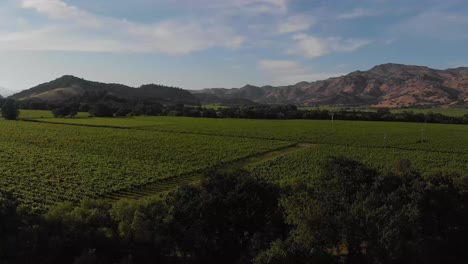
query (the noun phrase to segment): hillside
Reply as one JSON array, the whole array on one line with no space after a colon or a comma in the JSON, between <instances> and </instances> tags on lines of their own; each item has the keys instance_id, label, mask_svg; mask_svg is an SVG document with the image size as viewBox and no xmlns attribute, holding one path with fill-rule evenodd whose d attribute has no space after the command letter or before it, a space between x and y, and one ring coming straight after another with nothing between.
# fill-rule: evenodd
<instances>
[{"instance_id":1,"label":"hillside","mask_svg":"<svg viewBox=\"0 0 468 264\"><path fill-rule=\"evenodd\" d=\"M20 100L39 100L51 103L76 102L93 102L105 100L110 100L119 102L149 100L156 101L165 104L198 104L198 99L187 91L179 88L170 87L152 84L144 85L138 88L135 88L120 84L112 84L89 81L69 75L66 75L50 82L44 83L29 89L19 92L9 97Z\"/></svg>"},{"instance_id":2,"label":"hillside","mask_svg":"<svg viewBox=\"0 0 468 264\"><path fill-rule=\"evenodd\" d=\"M222 100L227 99L239 98L251 100L258 103L277 104L291 104L308 106L323 105L370 105L380 107L393 107L454 104L468 100L468 67L441 70L433 69L422 66L415 66L389 63L376 66L367 71L356 71L347 75L314 82L301 82L294 85L274 87L270 86L259 87L248 85L241 88L226 89L222 88L216 88L193 91L200 99L209 98L207 94L214 95ZM211 97L210 103L214 103Z\"/></svg>"}]
</instances>

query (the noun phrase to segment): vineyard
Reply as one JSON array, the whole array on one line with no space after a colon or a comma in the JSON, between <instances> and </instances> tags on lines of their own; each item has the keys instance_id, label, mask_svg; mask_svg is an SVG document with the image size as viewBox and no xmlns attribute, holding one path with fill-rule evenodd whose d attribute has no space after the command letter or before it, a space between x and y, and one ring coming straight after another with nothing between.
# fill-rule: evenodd
<instances>
[{"instance_id":1,"label":"vineyard","mask_svg":"<svg viewBox=\"0 0 468 264\"><path fill-rule=\"evenodd\" d=\"M110 193L150 183L161 179L173 177L204 169L259 153L287 146L292 143L282 141L229 137L181 134L152 131L84 127L26 122L0 121L0 189L13 191L23 203L40 208L65 200L77 201L84 198L94 198Z\"/></svg>"},{"instance_id":2,"label":"vineyard","mask_svg":"<svg viewBox=\"0 0 468 264\"><path fill-rule=\"evenodd\" d=\"M201 118L169 117L89 118L82 114L76 118L52 118L45 112L26 111L21 114L31 121L0 121L0 189L12 191L25 205L42 209L59 201L78 201L84 198L117 197L136 197L153 194L190 181L193 175L209 168L227 166L236 162L249 170L257 177L273 181L285 181L296 178L310 179L319 173L319 164L329 156L346 156L363 162L379 170L391 171L394 161L401 159L411 160L414 166L424 174L442 173L468 175L468 126L433 124L349 121L280 120L210 119Z\"/></svg>"},{"instance_id":3,"label":"vineyard","mask_svg":"<svg viewBox=\"0 0 468 264\"><path fill-rule=\"evenodd\" d=\"M63 123L81 125L118 127L157 131L243 137L268 139L310 143L373 148L381 148L385 147L409 150L420 150L464 154L468 154L468 126L456 125L413 123L379 122L328 120L279 120L223 119L190 118L184 117L134 117L132 118L86 118L64 119L40 119L40 121L46 122Z\"/></svg>"},{"instance_id":4,"label":"vineyard","mask_svg":"<svg viewBox=\"0 0 468 264\"><path fill-rule=\"evenodd\" d=\"M425 175L430 175L438 173L458 175L467 175L468 171L468 154L459 154L455 155L448 153L443 153L414 150L386 149L365 148L329 145L320 145L310 149L304 149L278 158L278 159L267 161L257 166L249 168L256 177L275 182L286 182L298 178L309 180L321 173L320 164L325 161L328 157L337 156L345 156L364 163L378 170L386 172L391 172L394 168L394 162L403 159L411 160L413 167Z\"/></svg>"}]
</instances>

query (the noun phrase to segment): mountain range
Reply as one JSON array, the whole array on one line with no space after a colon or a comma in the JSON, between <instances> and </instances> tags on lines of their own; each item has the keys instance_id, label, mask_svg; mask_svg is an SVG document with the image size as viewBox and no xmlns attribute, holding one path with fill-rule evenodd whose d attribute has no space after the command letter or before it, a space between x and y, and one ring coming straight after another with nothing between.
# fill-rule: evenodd
<instances>
[{"instance_id":1,"label":"mountain range","mask_svg":"<svg viewBox=\"0 0 468 264\"><path fill-rule=\"evenodd\" d=\"M310 82L303 81L293 85L283 86L259 86L247 85L241 88L211 88L199 90L185 90L178 88L152 84L142 86L135 88L120 84L113 84L94 82L68 75L59 78L12 95L10 98L25 100L38 100L51 103L70 102L90 102L104 100L124 101L153 100L163 104L187 104L191 105L206 104L219 104L235 106L242 106L260 104L292 104L302 106L334 105L351 106L396 107L460 104L468 104L468 67L453 68L444 70L432 69L427 67L389 63L376 66L366 71L356 71L343 76L331 78L326 80Z\"/></svg>"},{"instance_id":2,"label":"mountain range","mask_svg":"<svg viewBox=\"0 0 468 264\"><path fill-rule=\"evenodd\" d=\"M444 105L468 102L468 67L439 70L422 66L418 66L388 63L376 66L367 71L356 71L346 75L325 80L312 82L303 81L293 85L273 87L269 86L260 87L249 85L239 88L228 89L222 88L211 88L192 92L204 103L213 103L227 99L240 98L266 104L291 104L305 106L332 105L339 105L350 106L365 105L377 107L396 107L430 105Z\"/></svg>"}]
</instances>

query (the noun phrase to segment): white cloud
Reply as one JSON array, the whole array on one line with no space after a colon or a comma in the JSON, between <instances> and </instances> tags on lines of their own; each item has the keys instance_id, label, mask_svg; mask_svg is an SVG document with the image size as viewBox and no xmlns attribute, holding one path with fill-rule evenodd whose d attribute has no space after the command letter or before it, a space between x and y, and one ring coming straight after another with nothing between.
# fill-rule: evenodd
<instances>
[{"instance_id":1,"label":"white cloud","mask_svg":"<svg viewBox=\"0 0 468 264\"><path fill-rule=\"evenodd\" d=\"M258 64L259 69L263 72L274 82L278 85L289 85L297 83L303 81L307 81L309 82L319 80L323 80L328 78L342 75L342 73L314 73L299 62L288 60L261 60Z\"/></svg>"},{"instance_id":2,"label":"white cloud","mask_svg":"<svg viewBox=\"0 0 468 264\"><path fill-rule=\"evenodd\" d=\"M194 1L180 0L171 0L174 2L178 2L179 5L189 6L190 8L195 9L211 10L214 12L219 13L223 15L269 15L279 15L286 14L288 10L288 4L289 0L198 0Z\"/></svg>"},{"instance_id":3,"label":"white cloud","mask_svg":"<svg viewBox=\"0 0 468 264\"><path fill-rule=\"evenodd\" d=\"M40 13L47 15L50 19L60 19L78 22L85 25L93 25L97 26L101 24L99 18L83 10L81 10L73 6L67 4L61 0L22 0L20 5L24 8L30 8L35 10Z\"/></svg>"},{"instance_id":4,"label":"white cloud","mask_svg":"<svg viewBox=\"0 0 468 264\"><path fill-rule=\"evenodd\" d=\"M313 58L323 56L331 53L340 52L351 52L362 47L372 42L368 40L352 39L345 39L338 37L334 37L322 38L314 36L303 34L297 34L292 37L296 42L295 47L287 51L288 54L292 54L301 55L308 58Z\"/></svg>"},{"instance_id":5,"label":"white cloud","mask_svg":"<svg viewBox=\"0 0 468 264\"><path fill-rule=\"evenodd\" d=\"M247 10L254 13L258 14L271 13L269 14L282 13L286 13L288 9L288 0L235 0L234 2L238 3L239 4Z\"/></svg>"},{"instance_id":6,"label":"white cloud","mask_svg":"<svg viewBox=\"0 0 468 264\"><path fill-rule=\"evenodd\" d=\"M246 39L231 28L220 23L208 21L173 20L150 24L136 23L107 17L99 16L67 4L61 0L22 0L20 5L24 8L29 8L47 16L50 20L59 20L59 23L53 21L47 25L42 27L10 32L0 32L0 49L9 50L39 50L105 52L136 52L159 53L174 55L182 55L217 47L232 49L240 47Z\"/></svg>"},{"instance_id":7,"label":"white cloud","mask_svg":"<svg viewBox=\"0 0 468 264\"><path fill-rule=\"evenodd\" d=\"M348 12L344 13L338 15L337 18L341 20L352 19L360 18L365 17L376 16L378 13L372 10L365 9L361 8L356 8Z\"/></svg>"},{"instance_id":8,"label":"white cloud","mask_svg":"<svg viewBox=\"0 0 468 264\"><path fill-rule=\"evenodd\" d=\"M314 18L302 16L294 16L287 19L287 20L283 22L278 25L278 32L282 34L283 33L290 33L303 31L307 30L312 27L316 23L316 19Z\"/></svg>"}]
</instances>

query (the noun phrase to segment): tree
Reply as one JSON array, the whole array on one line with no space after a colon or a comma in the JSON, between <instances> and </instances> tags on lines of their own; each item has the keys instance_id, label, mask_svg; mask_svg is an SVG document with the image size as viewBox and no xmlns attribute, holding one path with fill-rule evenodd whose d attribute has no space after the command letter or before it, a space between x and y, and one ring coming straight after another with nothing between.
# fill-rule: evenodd
<instances>
[{"instance_id":1,"label":"tree","mask_svg":"<svg viewBox=\"0 0 468 264\"><path fill-rule=\"evenodd\" d=\"M90 113L91 114L96 117L113 117L114 113L112 109L107 105L103 103L97 103L91 108Z\"/></svg>"},{"instance_id":2,"label":"tree","mask_svg":"<svg viewBox=\"0 0 468 264\"><path fill-rule=\"evenodd\" d=\"M131 113L132 110L127 107L123 106L119 108L115 114L118 117L124 117Z\"/></svg>"},{"instance_id":3,"label":"tree","mask_svg":"<svg viewBox=\"0 0 468 264\"><path fill-rule=\"evenodd\" d=\"M15 250L17 231L20 220L17 214L17 207L18 205L16 201L10 193L4 193L0 191L0 263L7 263L10 259Z\"/></svg>"},{"instance_id":4,"label":"tree","mask_svg":"<svg viewBox=\"0 0 468 264\"><path fill-rule=\"evenodd\" d=\"M19 114L19 110L17 102L13 100L9 99L8 99L3 103L2 110L2 117L8 120L15 120L18 118Z\"/></svg>"},{"instance_id":5,"label":"tree","mask_svg":"<svg viewBox=\"0 0 468 264\"><path fill-rule=\"evenodd\" d=\"M272 240L286 232L280 212L278 208L279 191L277 187L271 184L255 179L246 172L212 172L202 182L200 187L190 186L184 187L176 193L172 199L174 227L176 227L172 234L181 252L186 256L191 256L195 263L245 263L247 258L247 264L254 257L256 248L266 248Z\"/></svg>"},{"instance_id":6,"label":"tree","mask_svg":"<svg viewBox=\"0 0 468 264\"><path fill-rule=\"evenodd\" d=\"M281 203L286 212L287 220L294 228L291 239L299 248L305 248L306 252L312 250L336 255L341 254L345 263L467 263L468 257L464 252L467 245L468 229L466 225L468 214L466 190L454 183L453 176L436 175L432 177L424 178L412 168L409 161L403 160L395 163L394 173L381 174L361 163L344 158L331 158L323 167L323 174L314 179L313 185L306 186L283 199ZM265 253L264 257L277 256L289 251L278 246Z\"/></svg>"}]
</instances>

